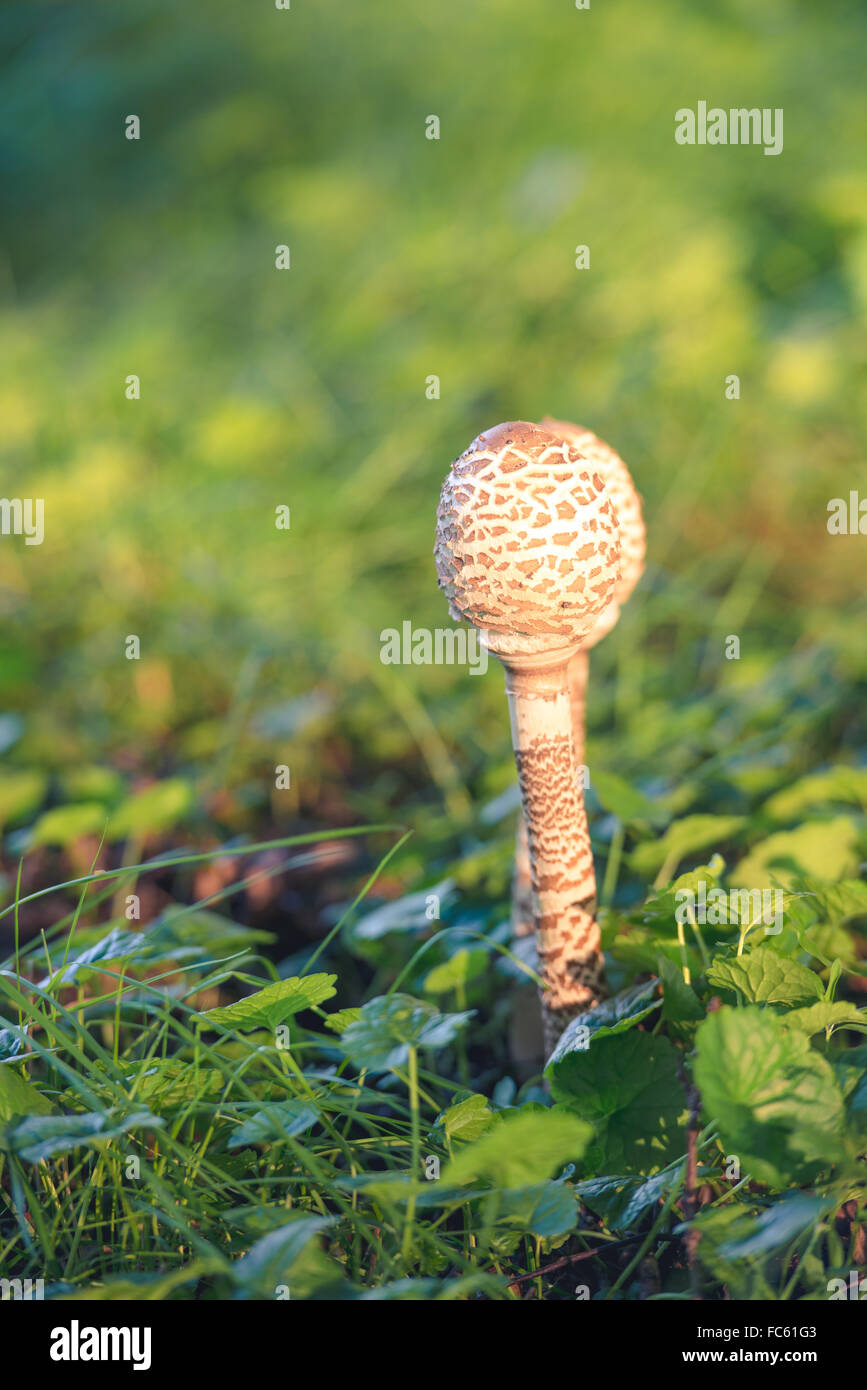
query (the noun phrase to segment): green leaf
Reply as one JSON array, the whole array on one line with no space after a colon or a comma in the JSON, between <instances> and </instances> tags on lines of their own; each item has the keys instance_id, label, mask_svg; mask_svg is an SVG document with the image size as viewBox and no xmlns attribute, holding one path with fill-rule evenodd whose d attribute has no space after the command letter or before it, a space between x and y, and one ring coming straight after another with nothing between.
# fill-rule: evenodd
<instances>
[{"instance_id":1,"label":"green leaf","mask_svg":"<svg viewBox=\"0 0 867 1390\"><path fill-rule=\"evenodd\" d=\"M808 1036L830 1029L833 1033L839 1027L846 1026L858 1032L867 1032L867 1010L860 1010L852 1004L843 1001L835 1002L822 1000L807 1007L803 1007L792 1010L782 1016L782 1021L787 1027L794 1028Z\"/></svg>"},{"instance_id":2,"label":"green leaf","mask_svg":"<svg viewBox=\"0 0 867 1390\"><path fill-rule=\"evenodd\" d=\"M176 1062L171 1058L164 1059L158 1058L145 1068L145 1075L133 1073L125 1078L132 1096L135 1085L135 1098L166 1110L173 1105L185 1105L192 1101L209 1101L222 1094L226 1085L225 1075L216 1069L191 1066L189 1062Z\"/></svg>"},{"instance_id":3,"label":"green leaf","mask_svg":"<svg viewBox=\"0 0 867 1390\"><path fill-rule=\"evenodd\" d=\"M785 887L796 887L800 876L807 874L826 882L833 882L845 876L854 866L858 836L857 827L849 817L839 817L833 820L807 823L795 829L772 835L753 848L735 867L731 875L732 886L750 888L768 888L772 877Z\"/></svg>"},{"instance_id":4,"label":"green leaf","mask_svg":"<svg viewBox=\"0 0 867 1390\"><path fill-rule=\"evenodd\" d=\"M772 947L762 944L740 957L716 958L707 973L708 983L713 987L735 991L748 1003L784 1004L792 1008L820 1000L823 995L822 983L817 975L799 962L779 955Z\"/></svg>"},{"instance_id":5,"label":"green leaf","mask_svg":"<svg viewBox=\"0 0 867 1390\"><path fill-rule=\"evenodd\" d=\"M677 878L665 892L650 895L643 904L631 911L629 928L618 935L608 948L615 961L623 963L632 974L651 973L657 970L660 955L682 967L684 948L678 937L677 913L679 908L678 894L689 892L699 898L702 885L705 895L715 888L725 867L723 859L716 854L711 862ZM686 944L686 962L693 976L697 977L703 971L703 961L690 930ZM702 938L713 940L717 932L714 927L701 927ZM636 921L647 925L635 925Z\"/></svg>"},{"instance_id":6,"label":"green leaf","mask_svg":"<svg viewBox=\"0 0 867 1390\"><path fill-rule=\"evenodd\" d=\"M652 973L657 969L659 956L663 955L680 967L682 959L682 948L673 934L667 941L659 929L649 930L639 927L633 927L618 935L610 946L610 954L614 961L624 966L629 978L646 973ZM686 951L687 963L693 978L699 977L703 966L702 960L696 948L687 943Z\"/></svg>"},{"instance_id":7,"label":"green leaf","mask_svg":"<svg viewBox=\"0 0 867 1390\"><path fill-rule=\"evenodd\" d=\"M799 1193L779 1199L754 1219L751 1231L719 1245L718 1252L721 1258L731 1261L763 1256L792 1242L795 1238L814 1225L826 1213L833 1210L834 1203L824 1198Z\"/></svg>"},{"instance_id":8,"label":"green leaf","mask_svg":"<svg viewBox=\"0 0 867 1390\"><path fill-rule=\"evenodd\" d=\"M859 1135L867 1134L867 1044L838 1053L833 1057L832 1062L846 1102L848 1118Z\"/></svg>"},{"instance_id":9,"label":"green leaf","mask_svg":"<svg viewBox=\"0 0 867 1390\"><path fill-rule=\"evenodd\" d=\"M33 846L67 847L83 836L101 835L106 826L107 816L105 806L98 802L81 802L53 808L45 812L36 822L32 831L31 842Z\"/></svg>"},{"instance_id":10,"label":"green leaf","mask_svg":"<svg viewBox=\"0 0 867 1390\"><path fill-rule=\"evenodd\" d=\"M0 829L4 829L9 825L28 818L42 802L47 789L47 779L43 773L31 770L16 770L6 769L0 773Z\"/></svg>"},{"instance_id":11,"label":"green leaf","mask_svg":"<svg viewBox=\"0 0 867 1390\"><path fill-rule=\"evenodd\" d=\"M489 952L483 947L469 949L461 948L450 958L434 967L426 977L423 987L426 993L437 994L448 993L466 985L485 972L489 962Z\"/></svg>"},{"instance_id":12,"label":"green leaf","mask_svg":"<svg viewBox=\"0 0 867 1390\"><path fill-rule=\"evenodd\" d=\"M163 1301L168 1299L175 1289L208 1275L221 1273L224 1267L223 1257L197 1259L184 1264L178 1269L156 1275L142 1274L133 1274L125 1278L110 1278L87 1287L77 1288L70 1294L56 1294L51 1301L119 1301L128 1302Z\"/></svg>"},{"instance_id":13,"label":"green leaf","mask_svg":"<svg viewBox=\"0 0 867 1390\"><path fill-rule=\"evenodd\" d=\"M357 1294L357 1301L467 1301L480 1294L490 1298L502 1298L506 1287L506 1281L501 1277L485 1273L477 1273L458 1279L449 1280L438 1278L408 1278L386 1282Z\"/></svg>"},{"instance_id":14,"label":"green leaf","mask_svg":"<svg viewBox=\"0 0 867 1390\"><path fill-rule=\"evenodd\" d=\"M745 1209L741 1202L733 1201L721 1206L705 1206L697 1214L691 1224L700 1236L700 1243L702 1266L713 1274L715 1278L726 1283L733 1298L740 1300L773 1301L779 1297L779 1289L773 1289L764 1272L764 1262L760 1260L746 1260L726 1261L719 1254L720 1246L749 1239L755 1232L756 1214ZM685 1230L685 1224L678 1227L680 1233Z\"/></svg>"},{"instance_id":15,"label":"green leaf","mask_svg":"<svg viewBox=\"0 0 867 1390\"><path fill-rule=\"evenodd\" d=\"M431 922L428 912L430 896L438 898L441 912L456 900L454 880L447 879L421 891L405 895L399 899L381 905L360 919L350 930L352 940L373 941L393 932L419 931L430 928Z\"/></svg>"},{"instance_id":16,"label":"green leaf","mask_svg":"<svg viewBox=\"0 0 867 1390\"><path fill-rule=\"evenodd\" d=\"M54 1107L31 1082L21 1077L11 1063L3 1063L0 1067L0 1121L9 1121L13 1116L48 1115L52 1113Z\"/></svg>"},{"instance_id":17,"label":"green leaf","mask_svg":"<svg viewBox=\"0 0 867 1390\"><path fill-rule=\"evenodd\" d=\"M463 1148L448 1164L442 1175L445 1185L463 1185L478 1181L489 1181L497 1187L511 1188L545 1180L567 1163L581 1158L592 1133L589 1125L567 1110L549 1109L534 1106L515 1111L498 1112L490 1126L477 1140Z\"/></svg>"},{"instance_id":18,"label":"green leaf","mask_svg":"<svg viewBox=\"0 0 867 1390\"><path fill-rule=\"evenodd\" d=\"M633 1030L621 1035L592 1041L588 1052L572 1051L548 1068L553 1096L595 1126L594 1140L586 1155L587 1165L597 1172L652 1174L673 1160L682 1148L683 1136L679 1129L685 1116L685 1094L678 1077L679 1054L669 1040Z\"/></svg>"},{"instance_id":19,"label":"green leaf","mask_svg":"<svg viewBox=\"0 0 867 1390\"><path fill-rule=\"evenodd\" d=\"M491 1125L494 1114L486 1097L478 1094L474 1094L448 1108L439 1115L432 1129L432 1135L441 1129L447 1142L461 1141L468 1142L479 1138Z\"/></svg>"},{"instance_id":20,"label":"green leaf","mask_svg":"<svg viewBox=\"0 0 867 1390\"><path fill-rule=\"evenodd\" d=\"M106 838L112 841L170 830L186 817L195 802L191 785L182 779L174 778L155 783L123 801L111 817Z\"/></svg>"},{"instance_id":21,"label":"green leaf","mask_svg":"<svg viewBox=\"0 0 867 1390\"><path fill-rule=\"evenodd\" d=\"M51 1301L121 1301L126 1302L165 1301L169 1299L174 1290L211 1274L221 1274L224 1268L224 1259L220 1256L193 1260L170 1272L155 1275L145 1274L132 1274L127 1277L112 1278L97 1282L89 1286L77 1288L70 1294L54 1294Z\"/></svg>"},{"instance_id":22,"label":"green leaf","mask_svg":"<svg viewBox=\"0 0 867 1390\"><path fill-rule=\"evenodd\" d=\"M0 1027L0 1062L17 1057L23 1049L23 1042L18 1030L11 1027ZM0 1024L8 1024L10 1021L0 1016ZM0 1070L0 1076L2 1076L2 1070Z\"/></svg>"},{"instance_id":23,"label":"green leaf","mask_svg":"<svg viewBox=\"0 0 867 1390\"><path fill-rule=\"evenodd\" d=\"M310 1130L320 1117L318 1107L303 1099L290 1099L285 1101L264 1105L242 1123L231 1135L227 1145L230 1150L257 1144L264 1144L295 1136Z\"/></svg>"},{"instance_id":24,"label":"green leaf","mask_svg":"<svg viewBox=\"0 0 867 1390\"><path fill-rule=\"evenodd\" d=\"M691 984L684 982L682 966L660 954L658 961L658 967L664 990L662 1017L668 1023L687 1030L689 1026L700 1021L705 1016L705 1009Z\"/></svg>"},{"instance_id":25,"label":"green leaf","mask_svg":"<svg viewBox=\"0 0 867 1390\"><path fill-rule=\"evenodd\" d=\"M779 791L765 802L761 811L771 819L780 822L795 820L808 808L835 803L845 803L856 804L867 810L867 768L846 767L841 765L825 771L809 774L788 787Z\"/></svg>"},{"instance_id":26,"label":"green leaf","mask_svg":"<svg viewBox=\"0 0 867 1390\"><path fill-rule=\"evenodd\" d=\"M784 1021L769 1010L750 1005L739 1008L724 1006L707 1017L697 1030L695 1076L707 1118L717 1121L725 1151L738 1156L743 1168L759 1180L777 1187L809 1180L841 1154L844 1119L843 1097L831 1066L809 1043L807 1036L784 1025Z\"/></svg>"},{"instance_id":27,"label":"green leaf","mask_svg":"<svg viewBox=\"0 0 867 1390\"><path fill-rule=\"evenodd\" d=\"M842 959L846 970L854 974L864 973L853 938L845 927L815 922L805 929L796 930L794 944L788 946L790 950L801 949L818 960L824 965L830 967L835 958ZM776 949L782 950L785 937L776 937L773 943Z\"/></svg>"},{"instance_id":28,"label":"green leaf","mask_svg":"<svg viewBox=\"0 0 867 1390\"><path fill-rule=\"evenodd\" d=\"M325 1027L338 1034L342 1034L350 1024L358 1020L361 1016L361 1009L357 1007L347 1007L327 1016L323 1021Z\"/></svg>"},{"instance_id":29,"label":"green leaf","mask_svg":"<svg viewBox=\"0 0 867 1390\"><path fill-rule=\"evenodd\" d=\"M837 926L851 919L862 917L867 918L867 883L857 879L848 879L832 885L806 875L800 885L805 895L803 902L815 911L821 920Z\"/></svg>"},{"instance_id":30,"label":"green leaf","mask_svg":"<svg viewBox=\"0 0 867 1390\"><path fill-rule=\"evenodd\" d=\"M145 933L149 958L179 961L200 960L219 960L259 944L271 944L277 939L275 933L260 929L254 929L208 909L197 907L193 910L173 905L162 912L160 916Z\"/></svg>"},{"instance_id":31,"label":"green leaf","mask_svg":"<svg viewBox=\"0 0 867 1390\"><path fill-rule=\"evenodd\" d=\"M634 1027L661 1006L662 1000L652 998L660 982L653 978L624 991L610 999L604 1000L595 1008L576 1016L566 1028L546 1065L546 1071L573 1050L586 1051L591 1042L622 1033Z\"/></svg>"},{"instance_id":32,"label":"green leaf","mask_svg":"<svg viewBox=\"0 0 867 1390\"><path fill-rule=\"evenodd\" d=\"M251 1031L258 1028L273 1030L290 1017L308 1008L318 1005L335 994L334 983L337 977L332 974L315 974L303 977L294 977L276 982L230 1005L198 1013L193 1016L206 1026Z\"/></svg>"},{"instance_id":33,"label":"green leaf","mask_svg":"<svg viewBox=\"0 0 867 1390\"><path fill-rule=\"evenodd\" d=\"M670 820L670 813L618 775L607 770L599 770L594 767L592 775L592 788L602 808L627 825L642 821L658 824Z\"/></svg>"},{"instance_id":34,"label":"green leaf","mask_svg":"<svg viewBox=\"0 0 867 1390\"><path fill-rule=\"evenodd\" d=\"M574 1187L567 1181L549 1181L501 1191L497 1223L510 1229L545 1239L554 1239L565 1235L575 1227L580 1212Z\"/></svg>"},{"instance_id":35,"label":"green leaf","mask_svg":"<svg viewBox=\"0 0 867 1390\"><path fill-rule=\"evenodd\" d=\"M670 879L684 858L701 852L735 837L745 824L745 818L741 816L701 814L684 817L670 825L662 837L636 845L632 855L632 864L639 874L650 874L665 867Z\"/></svg>"},{"instance_id":36,"label":"green leaf","mask_svg":"<svg viewBox=\"0 0 867 1390\"><path fill-rule=\"evenodd\" d=\"M586 1206L604 1221L605 1227L614 1232L626 1232L634 1229L647 1212L658 1207L660 1201L682 1180L685 1161L681 1160L648 1178L625 1175L619 1175L591 1178L576 1184L576 1191Z\"/></svg>"},{"instance_id":37,"label":"green leaf","mask_svg":"<svg viewBox=\"0 0 867 1390\"><path fill-rule=\"evenodd\" d=\"M42 986L69 984L113 963L140 963L172 960L176 963L220 959L236 954L259 943L265 944L275 940L273 933L252 929L205 910L194 911L174 907L166 910L146 931L130 931L117 926L106 932L104 928L78 930L69 950L65 938L53 947L52 960L55 967L53 974L41 982Z\"/></svg>"},{"instance_id":38,"label":"green leaf","mask_svg":"<svg viewBox=\"0 0 867 1390\"><path fill-rule=\"evenodd\" d=\"M110 803L114 802L122 795L124 788L123 778L113 769L97 765L83 765L71 768L61 773L59 779L61 790L66 801Z\"/></svg>"},{"instance_id":39,"label":"green leaf","mask_svg":"<svg viewBox=\"0 0 867 1390\"><path fill-rule=\"evenodd\" d=\"M342 1032L341 1043L349 1059L359 1070L386 1071L405 1066L408 1060L410 1047L440 1048L450 1044L474 1013L470 1012L442 1014L432 1005L400 992L390 996L379 996L362 1007L359 1018Z\"/></svg>"},{"instance_id":40,"label":"green leaf","mask_svg":"<svg viewBox=\"0 0 867 1390\"><path fill-rule=\"evenodd\" d=\"M223 1093L228 1083L227 1078L216 1068L197 1067L188 1062L169 1059L153 1059L144 1070L144 1074L134 1073L125 1077L131 1093L138 1100L144 1100L157 1106L162 1110L196 1101L206 1103L215 1099Z\"/></svg>"},{"instance_id":41,"label":"green leaf","mask_svg":"<svg viewBox=\"0 0 867 1390\"><path fill-rule=\"evenodd\" d=\"M233 1281L242 1288L267 1293L272 1299L278 1286L289 1284L291 1292L300 1292L292 1289L297 1265L303 1261L306 1252L319 1234L333 1225L335 1217L299 1216L293 1220L262 1237L232 1267Z\"/></svg>"},{"instance_id":42,"label":"green leaf","mask_svg":"<svg viewBox=\"0 0 867 1390\"><path fill-rule=\"evenodd\" d=\"M680 892L690 892L697 900L703 884L705 896L718 885L720 877L725 869L725 862L720 855L715 855L709 864L700 866L676 878L664 892L650 894L639 910L640 920L653 926L659 925L669 929L675 924Z\"/></svg>"},{"instance_id":43,"label":"green leaf","mask_svg":"<svg viewBox=\"0 0 867 1390\"><path fill-rule=\"evenodd\" d=\"M123 1136L136 1129L155 1129L162 1126L162 1120L145 1110L126 1115L119 1119L113 1119L111 1111L85 1114L52 1116L34 1115L7 1128L3 1138L3 1146L17 1153L25 1162L35 1163L70 1152L81 1146L99 1147Z\"/></svg>"},{"instance_id":44,"label":"green leaf","mask_svg":"<svg viewBox=\"0 0 867 1390\"><path fill-rule=\"evenodd\" d=\"M85 979L89 974L104 968L110 963L139 957L144 958L146 954L146 934L126 931L118 926L98 938L93 944L70 948L65 960L58 951L58 967L40 982L42 988L57 988L73 983L77 978ZM85 933L80 933L76 939L81 940Z\"/></svg>"}]
</instances>

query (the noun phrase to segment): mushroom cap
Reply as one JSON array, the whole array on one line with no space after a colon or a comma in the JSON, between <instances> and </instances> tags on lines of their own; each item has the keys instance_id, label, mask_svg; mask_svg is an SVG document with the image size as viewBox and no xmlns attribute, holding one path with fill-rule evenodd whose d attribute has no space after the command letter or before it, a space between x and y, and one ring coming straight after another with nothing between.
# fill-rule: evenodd
<instances>
[{"instance_id":1,"label":"mushroom cap","mask_svg":"<svg viewBox=\"0 0 867 1390\"><path fill-rule=\"evenodd\" d=\"M616 601L606 612L583 641L583 646L589 649L609 633L618 620L621 606L629 599L643 572L646 549L646 536L641 500L626 466L618 454L605 442L590 431L572 423L545 417L541 423L543 428L567 440L603 478L614 503L620 527L621 555L621 578L615 594Z\"/></svg>"},{"instance_id":2,"label":"mushroom cap","mask_svg":"<svg viewBox=\"0 0 867 1390\"><path fill-rule=\"evenodd\" d=\"M440 586L448 597L451 617L466 620L483 630L488 647L501 655L535 654L579 644L612 605L620 580L620 540L616 509L600 471L589 464L568 440L550 429L521 421L503 423L481 434L453 464L443 486L437 517L435 554Z\"/></svg>"}]
</instances>

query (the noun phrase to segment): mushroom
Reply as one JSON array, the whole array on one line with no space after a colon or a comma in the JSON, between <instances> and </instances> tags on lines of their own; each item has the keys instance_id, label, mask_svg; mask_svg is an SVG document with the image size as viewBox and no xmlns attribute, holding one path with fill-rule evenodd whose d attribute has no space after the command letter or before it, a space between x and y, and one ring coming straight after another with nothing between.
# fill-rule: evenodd
<instances>
[{"instance_id":1,"label":"mushroom","mask_svg":"<svg viewBox=\"0 0 867 1390\"><path fill-rule=\"evenodd\" d=\"M505 668L512 736L528 836L536 942L544 988L542 998L545 1041L551 1048L570 1019L593 1005L599 995L603 962L594 911L595 879L582 790L576 778L568 674L571 660L614 603L620 579L620 537L616 511L602 476L560 433L528 422L507 422L481 434L453 464L439 499L435 553L439 582L448 599L451 616L476 625L486 646Z\"/></svg>"},{"instance_id":2,"label":"mushroom","mask_svg":"<svg viewBox=\"0 0 867 1390\"><path fill-rule=\"evenodd\" d=\"M616 452L594 434L571 423L545 417L542 427L563 438L603 477L616 509L620 530L621 552L621 575L613 603L584 639L569 665L569 683L576 772L584 764L586 694L589 670L589 652L616 624L623 604L628 600L643 572L646 544L645 530L640 499L625 464ZM526 819L522 815L518 826L512 900L512 923L516 936L527 936L533 933L532 896ZM595 880L594 876L594 909L595 913Z\"/></svg>"}]
</instances>

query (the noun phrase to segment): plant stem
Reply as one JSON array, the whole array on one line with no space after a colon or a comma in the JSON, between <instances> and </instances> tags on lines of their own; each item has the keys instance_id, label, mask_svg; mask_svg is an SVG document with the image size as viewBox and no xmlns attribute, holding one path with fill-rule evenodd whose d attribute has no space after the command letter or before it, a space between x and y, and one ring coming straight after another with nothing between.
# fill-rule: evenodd
<instances>
[{"instance_id":1,"label":"plant stem","mask_svg":"<svg viewBox=\"0 0 867 1390\"><path fill-rule=\"evenodd\" d=\"M610 905L616 889L625 836L625 827L619 820L611 840L601 893L601 904L606 907Z\"/></svg>"},{"instance_id":2,"label":"plant stem","mask_svg":"<svg viewBox=\"0 0 867 1390\"><path fill-rule=\"evenodd\" d=\"M606 1299L610 1298L626 1281L643 1258L653 1243L660 1229L666 1220L683 1183L683 1173L678 1181L673 1184L658 1215L641 1246L633 1258L621 1273L606 1295Z\"/></svg>"},{"instance_id":3,"label":"plant stem","mask_svg":"<svg viewBox=\"0 0 867 1390\"><path fill-rule=\"evenodd\" d=\"M411 1188L408 1200L402 1247L402 1259L405 1267L408 1266L411 1250L411 1242L415 1211L415 1185L417 1181L420 1161L420 1128L417 1049L412 1045L409 1050L409 1094L411 1118Z\"/></svg>"}]
</instances>

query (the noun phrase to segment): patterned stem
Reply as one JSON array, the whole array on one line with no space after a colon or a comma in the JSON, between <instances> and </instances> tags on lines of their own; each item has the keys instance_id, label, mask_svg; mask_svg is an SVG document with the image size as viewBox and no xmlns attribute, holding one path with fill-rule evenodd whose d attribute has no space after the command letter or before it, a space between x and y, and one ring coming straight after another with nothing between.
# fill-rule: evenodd
<instances>
[{"instance_id":1,"label":"patterned stem","mask_svg":"<svg viewBox=\"0 0 867 1390\"><path fill-rule=\"evenodd\" d=\"M534 930L530 860L526 818L522 811L517 824L515 851L515 865L512 886L512 901L511 922L514 935L520 937L532 935ZM581 647L568 663L568 678L572 719L573 754L576 770L585 762L586 698L589 674L589 651Z\"/></svg>"},{"instance_id":2,"label":"patterned stem","mask_svg":"<svg viewBox=\"0 0 867 1390\"><path fill-rule=\"evenodd\" d=\"M595 877L581 784L577 780L568 663L574 652L569 650L530 657L500 657L506 667L506 688L509 699L515 755L528 834L533 917L540 971L545 984L542 1005L546 1051L548 1055L569 1020L598 1002L603 986L599 929L595 919ZM586 653L579 653L582 667L586 677Z\"/></svg>"}]
</instances>

